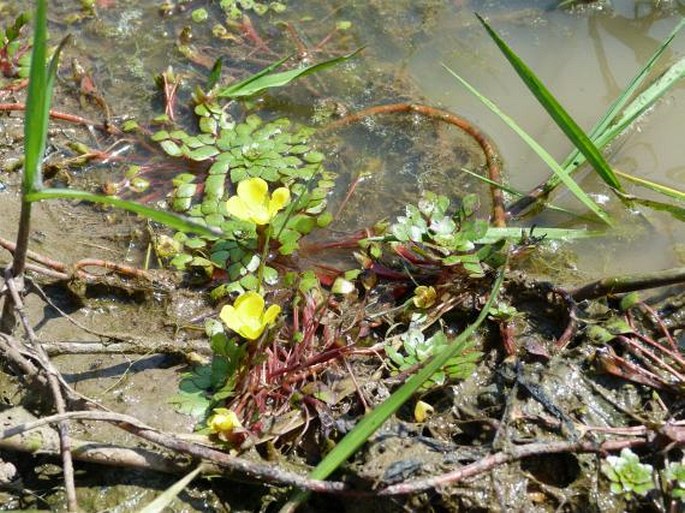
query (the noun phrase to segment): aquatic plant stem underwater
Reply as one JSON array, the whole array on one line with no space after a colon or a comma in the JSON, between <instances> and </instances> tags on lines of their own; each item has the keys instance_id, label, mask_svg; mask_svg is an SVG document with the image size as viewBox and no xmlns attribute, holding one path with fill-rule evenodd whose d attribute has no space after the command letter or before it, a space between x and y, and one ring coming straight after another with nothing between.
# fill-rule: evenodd
<instances>
[{"instance_id":1,"label":"aquatic plant stem underwater","mask_svg":"<svg viewBox=\"0 0 685 513\"><path fill-rule=\"evenodd\" d=\"M488 179L496 184L502 183L502 179L498 157L494 145L482 131L465 119L450 112L426 105L409 103L397 103L384 105L374 106L344 117L332 123L325 128L328 130L333 129L361 121L366 118L384 114L401 113L418 114L433 120L440 121L456 126L473 138L481 148L485 156L488 170ZM492 224L497 227L506 227L506 217L503 193L500 187L492 184L490 188L492 203Z\"/></svg>"}]
</instances>

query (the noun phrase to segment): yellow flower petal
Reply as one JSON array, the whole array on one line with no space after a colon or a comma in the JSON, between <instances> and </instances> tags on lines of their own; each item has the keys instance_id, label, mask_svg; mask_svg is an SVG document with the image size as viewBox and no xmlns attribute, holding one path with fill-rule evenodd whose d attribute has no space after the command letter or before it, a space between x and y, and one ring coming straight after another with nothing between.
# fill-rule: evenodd
<instances>
[{"instance_id":1,"label":"yellow flower petal","mask_svg":"<svg viewBox=\"0 0 685 513\"><path fill-rule=\"evenodd\" d=\"M214 433L219 434L229 434L238 428L243 427L235 412L224 408L215 408L213 414L209 419L207 423L208 428Z\"/></svg>"},{"instance_id":2,"label":"yellow flower petal","mask_svg":"<svg viewBox=\"0 0 685 513\"><path fill-rule=\"evenodd\" d=\"M259 294L253 291L242 293L235 301L234 306L239 312L241 317L245 316L252 317L261 317L265 304L263 297Z\"/></svg>"},{"instance_id":3,"label":"yellow flower petal","mask_svg":"<svg viewBox=\"0 0 685 513\"><path fill-rule=\"evenodd\" d=\"M249 340L255 340L260 337L264 330L265 329L265 325L258 322L254 322L250 323L247 323L242 326L239 332L241 336Z\"/></svg>"},{"instance_id":4,"label":"yellow flower petal","mask_svg":"<svg viewBox=\"0 0 685 513\"><path fill-rule=\"evenodd\" d=\"M267 182L260 178L256 177L240 181L237 187L237 196L250 205L261 205L265 204L267 200L268 186Z\"/></svg>"},{"instance_id":5,"label":"yellow flower petal","mask_svg":"<svg viewBox=\"0 0 685 513\"><path fill-rule=\"evenodd\" d=\"M226 205L226 209L228 213L237 218L243 220L247 221L251 221L251 214L250 210L243 200L237 196L232 196L227 200Z\"/></svg>"},{"instance_id":6,"label":"yellow flower petal","mask_svg":"<svg viewBox=\"0 0 685 513\"><path fill-rule=\"evenodd\" d=\"M242 323L238 314L235 308L231 305L227 305L222 308L219 316L222 321L226 324L226 326L235 331L239 328Z\"/></svg>"},{"instance_id":7,"label":"yellow flower petal","mask_svg":"<svg viewBox=\"0 0 685 513\"><path fill-rule=\"evenodd\" d=\"M281 311L281 307L277 305L272 305L264 312L265 303L263 297L259 294L253 291L249 291L242 294L235 300L233 305L227 305L223 307L220 313L220 317L227 327L241 336L249 340L255 340L263 333L266 327L272 323Z\"/></svg>"},{"instance_id":8,"label":"yellow flower petal","mask_svg":"<svg viewBox=\"0 0 685 513\"><path fill-rule=\"evenodd\" d=\"M272 218L276 215L276 213L288 204L290 200L290 190L285 187L280 187L275 190L272 195L269 205L268 209L270 214Z\"/></svg>"},{"instance_id":9,"label":"yellow flower petal","mask_svg":"<svg viewBox=\"0 0 685 513\"><path fill-rule=\"evenodd\" d=\"M263 324L266 326L271 325L280 313L282 308L278 305L271 305L266 311L263 316Z\"/></svg>"},{"instance_id":10,"label":"yellow flower petal","mask_svg":"<svg viewBox=\"0 0 685 513\"><path fill-rule=\"evenodd\" d=\"M414 413L414 417L416 421L420 423L426 421L428 417L429 417L433 414L434 410L433 406L421 400L418 400L415 406Z\"/></svg>"},{"instance_id":11,"label":"yellow flower petal","mask_svg":"<svg viewBox=\"0 0 685 513\"><path fill-rule=\"evenodd\" d=\"M268 208L264 205L252 205L250 213L250 220L258 225L263 225L268 224L271 220L273 216L269 212Z\"/></svg>"}]
</instances>

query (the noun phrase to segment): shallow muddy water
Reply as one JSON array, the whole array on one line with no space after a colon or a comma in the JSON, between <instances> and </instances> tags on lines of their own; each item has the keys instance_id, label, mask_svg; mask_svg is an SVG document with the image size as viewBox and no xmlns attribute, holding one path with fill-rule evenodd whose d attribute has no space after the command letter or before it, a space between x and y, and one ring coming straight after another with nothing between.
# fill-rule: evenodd
<instances>
[{"instance_id":1,"label":"shallow muddy water","mask_svg":"<svg viewBox=\"0 0 685 513\"><path fill-rule=\"evenodd\" d=\"M545 179L550 173L529 148L442 68L443 63L462 75L509 114L560 161L568 154L569 143L524 87L472 14L482 13L540 77L582 126L589 129L685 11L681 2L596 2L579 10L558 10L554 1L490 2L486 1L352 2L289 2L285 13L251 17L261 40L258 45L238 30L231 38L219 39L211 34L214 21L222 21L218 7L211 2L96 1L98 17L67 23L81 16L80 2L51 2L52 35L73 32L76 42L67 52L66 64L75 59L90 72L116 119L133 116L144 121L159 113L162 105L150 79L170 65L183 74L186 84L179 94L179 105L187 102L194 83L202 84L214 59L222 55L226 72L239 76L302 47L315 48L339 22L352 22L348 30L333 35L321 52L335 54L365 45L364 54L348 66L353 72L337 83L333 70L299 88L295 85L269 94L261 106L263 116L290 116L307 124L318 109L333 102L348 112L380 103L409 101L442 107L470 119L493 139L504 161L506 174L512 186L524 192ZM479 153L462 135L415 120L409 123L382 118L344 134L342 139L327 145L330 166L341 173L332 206L343 197L354 175L365 174L337 228L364 227L396 212L427 188L455 196L478 190L488 202L485 187L459 171L463 167L477 171L481 163ZM574 244L575 265L588 276L656 269L682 264L683 224L666 214L644 209L631 214L586 170L578 177L582 186L597 195L619 222L606 238ZM681 120L685 118L685 85L676 86L634 129L610 150L611 163L618 169L678 189L685 189ZM522 223L571 227L588 225L565 216L543 214ZM656 76L685 52L685 36L679 35L657 69ZM562 190L555 196L555 203L583 212L576 201ZM191 21L191 11L207 6L211 18L202 24ZM177 49L182 32L193 52L193 65ZM4 2L0 7L7 17L26 3ZM628 183L627 190L639 196L656 197ZM162 5L172 6L173 15L161 16Z\"/></svg>"},{"instance_id":2,"label":"shallow muddy water","mask_svg":"<svg viewBox=\"0 0 685 513\"><path fill-rule=\"evenodd\" d=\"M206 6L211 16L219 16L218 1L99 0L96 17L82 17L81 1L50 1L51 34L55 42L64 32L74 33L74 43L66 51L59 90L68 97L74 59L92 75L100 96L106 100L115 124L132 117L146 123L164 109L152 77L171 66L185 78L177 100L180 123L193 123L189 102L195 84L204 84L213 60L224 57L224 75L239 78L299 49L322 47L311 58L327 58L365 46L363 54L337 71L330 71L266 95L254 105L264 118L286 116L305 124L315 124L324 111L351 112L381 103L412 102L437 106L468 118L490 136L502 157L506 176L513 187L526 192L550 174L534 154L509 129L444 71L442 63L455 70L517 120L560 161L569 150L568 142L526 90L472 14L480 12L538 74L583 127L589 128L685 12L683 2L603 2L577 10L556 10L554 1L519 0L510 2L467 0L287 2L286 13L251 17L259 41L236 29L231 39L212 36L213 21L195 23L190 11ZM482 173L480 148L457 130L410 116L404 119L383 117L319 138L331 169L340 174L330 202L336 213L356 176L363 176L330 232L322 234L328 239L399 213L404 204L415 201L424 189L457 197L472 191L483 197L482 215L488 215L488 189L461 171L462 167ZM567 245L563 257L540 270L556 282L627 272L655 270L685 264L685 228L682 222L655 211L628 212L587 169L578 177L583 187L604 199L617 224L605 237ZM112 406L167 429L189 432L193 420L173 413L166 401L176 390L182 364L173 359L65 356L55 359L69 381L86 394L108 398ZM608 153L612 164L621 170L685 191L685 154L682 148L682 121L685 117L685 86L678 85ZM128 244L137 228L125 215L108 228L109 216L98 210L89 217L63 214L61 203L42 205L35 216L37 235L44 243L33 248L67 262L87 257L104 257L139 264L142 257L138 240ZM74 317L94 329L154 334L161 344L172 330L164 321L169 316L188 324L214 310L204 302L181 299L172 304L111 306L106 300L80 310ZM17 214L17 175L0 175L8 190L0 193L0 235L13 239ZM76 171L74 178L92 188L122 172L125 162ZM544 213L519 221L523 225L605 228L573 217ZM21 141L20 116L0 124L2 151L17 152ZM46 315L37 325L57 340L71 340L73 327ZM95 119L104 118L102 109L92 103L62 103L58 91L57 107ZM679 35L657 68L654 77L685 54L685 34ZM110 142L59 127L57 136L86 140L103 148ZM0 19L11 19L27 2L0 2ZM174 511L225 511L215 496L216 506L178 505ZM575 200L562 191L554 196L555 203L584 213ZM105 497L90 508L101 511L123 499ZM182 33L192 51L192 62L177 49ZM340 22L351 22L350 28L332 35L324 45L333 28ZM127 147L121 156L141 159L137 148ZM656 197L628 184L626 189L639 196ZM174 342L182 344L193 335L177 334ZM174 14L162 16L161 6L170 4ZM132 511L148 499L142 496L134 506L122 505ZM95 336L83 335L76 342L90 342Z\"/></svg>"}]
</instances>

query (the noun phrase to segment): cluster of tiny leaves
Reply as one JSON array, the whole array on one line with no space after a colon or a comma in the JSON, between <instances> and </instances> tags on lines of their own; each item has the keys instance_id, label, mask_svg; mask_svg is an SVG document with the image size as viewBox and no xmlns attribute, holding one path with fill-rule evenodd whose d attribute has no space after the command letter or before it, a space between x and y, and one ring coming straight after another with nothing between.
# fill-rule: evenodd
<instances>
[{"instance_id":1,"label":"cluster of tiny leaves","mask_svg":"<svg viewBox=\"0 0 685 513\"><path fill-rule=\"evenodd\" d=\"M314 130L306 127L293 128L289 120L281 119L265 123L257 115L249 115L243 123L236 124L229 119L219 106L201 104L195 109L199 119L199 134L190 134L178 129L157 131L152 137L168 155L206 164L209 168L203 183L196 173L181 173L173 179L174 191L170 202L173 210L184 213L196 222L220 228L224 235L215 238L190 236L178 232L174 238L182 245L182 249L171 261L171 265L181 270L200 269L209 276L217 269L226 270L230 282L215 293L220 296L232 291L255 290L260 286L254 272L261 266L256 231L254 224L233 218L227 213L225 199L234 192L238 182L247 178L258 177L270 183L272 187L285 186L291 190L292 204L277 215L271 223L273 236L281 254L289 254L297 249L300 238L317 227L326 226L331 220L330 214L325 211L327 194L334 184L333 176L321 165L325 155L310 148L309 139ZM274 284L278 278L277 271L265 265L262 276L267 284Z\"/></svg>"},{"instance_id":2,"label":"cluster of tiny leaves","mask_svg":"<svg viewBox=\"0 0 685 513\"><path fill-rule=\"evenodd\" d=\"M641 496L645 495L654 488L653 467L650 465L640 463L639 457L628 448L625 448L621 451L620 456L608 456L603 463L601 468L603 473L610 481L610 488L613 493L622 495L627 499L631 499L633 494Z\"/></svg>"},{"instance_id":3,"label":"cluster of tiny leaves","mask_svg":"<svg viewBox=\"0 0 685 513\"><path fill-rule=\"evenodd\" d=\"M385 346L385 351L390 360L393 374L414 369L427 360L444 349L451 342L442 331L436 332L433 336L426 338L421 330L411 329L401 336L402 346L398 352L389 342ZM473 342L465 342L458 353L452 358L422 386L422 391L445 384L448 379L452 380L463 379L472 374L475 369L475 364L483 354L473 349Z\"/></svg>"},{"instance_id":4,"label":"cluster of tiny leaves","mask_svg":"<svg viewBox=\"0 0 685 513\"><path fill-rule=\"evenodd\" d=\"M669 483L670 489L670 493L672 497L681 501L685 501L685 458L679 462L669 462L664 473L665 477L665 481Z\"/></svg>"},{"instance_id":5,"label":"cluster of tiny leaves","mask_svg":"<svg viewBox=\"0 0 685 513\"><path fill-rule=\"evenodd\" d=\"M486 255L485 251L476 251L476 241L484 237L488 229L487 221L472 218L478 201L476 195L469 195L463 198L461 208L453 215L449 215L450 200L446 197L427 191L417 205L406 205L404 216L399 216L394 224L389 227L389 233L394 240L402 244L420 245L423 251L428 251L430 259L436 259L446 266L461 265L471 276L478 277L484 274L482 263Z\"/></svg>"},{"instance_id":6,"label":"cluster of tiny leaves","mask_svg":"<svg viewBox=\"0 0 685 513\"><path fill-rule=\"evenodd\" d=\"M281 2L260 2L253 0L220 0L220 6L222 9L230 19L238 20L243 16L245 11L251 11L260 16L265 14L270 10L276 13L280 13L286 10L286 5Z\"/></svg>"},{"instance_id":7,"label":"cluster of tiny leaves","mask_svg":"<svg viewBox=\"0 0 685 513\"><path fill-rule=\"evenodd\" d=\"M11 78L24 78L28 77L31 57L30 44L21 37L23 33L23 29L27 24L31 17L27 11L18 15L12 24L0 29L0 75Z\"/></svg>"}]
</instances>

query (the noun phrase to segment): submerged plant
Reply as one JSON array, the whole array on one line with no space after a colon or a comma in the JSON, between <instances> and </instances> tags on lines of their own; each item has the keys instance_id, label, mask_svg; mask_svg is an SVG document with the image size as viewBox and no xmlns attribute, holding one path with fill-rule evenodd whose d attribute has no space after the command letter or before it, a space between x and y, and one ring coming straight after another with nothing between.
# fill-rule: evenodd
<instances>
[{"instance_id":1,"label":"submerged plant","mask_svg":"<svg viewBox=\"0 0 685 513\"><path fill-rule=\"evenodd\" d=\"M13 23L0 30L0 73L7 78L26 78L29 74L31 53L30 50L30 44L21 37L30 19L30 14L26 11L17 16Z\"/></svg>"}]
</instances>

